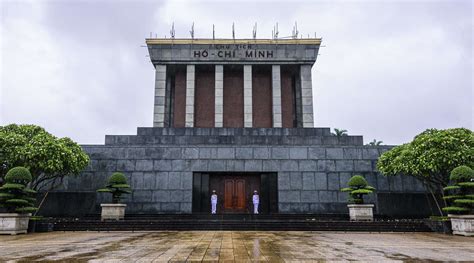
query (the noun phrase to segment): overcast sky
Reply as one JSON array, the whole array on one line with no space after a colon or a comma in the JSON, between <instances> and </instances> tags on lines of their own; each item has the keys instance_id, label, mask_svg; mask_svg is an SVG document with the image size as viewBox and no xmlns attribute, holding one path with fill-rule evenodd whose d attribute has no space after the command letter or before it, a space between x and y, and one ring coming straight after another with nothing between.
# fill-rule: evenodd
<instances>
[{"instance_id":1,"label":"overcast sky","mask_svg":"<svg viewBox=\"0 0 474 263\"><path fill-rule=\"evenodd\" d=\"M316 35L323 38L323 46L313 69L313 83L316 127L345 128L353 135L363 135L366 143L375 138L387 144L400 144L411 140L413 136L428 128L443 128L464 127L473 129L473 6L471 1L327 1L248 2L233 1L0 1L1 16L0 33L1 48L0 59L0 126L12 123L28 123L40 125L58 137L68 136L82 144L103 144L105 134L136 134L136 127L152 127L154 84L154 69L147 56L147 49L143 47L145 38L152 32L160 37L168 36L173 20L177 37L188 37L192 22L195 21L195 35L199 38L212 38L212 23L216 28L216 37L230 38L233 21L235 25L237 38L250 38L254 22L258 24L257 37L270 39L273 26L278 21L280 36L290 35L295 20L304 37Z\"/></svg>"}]
</instances>

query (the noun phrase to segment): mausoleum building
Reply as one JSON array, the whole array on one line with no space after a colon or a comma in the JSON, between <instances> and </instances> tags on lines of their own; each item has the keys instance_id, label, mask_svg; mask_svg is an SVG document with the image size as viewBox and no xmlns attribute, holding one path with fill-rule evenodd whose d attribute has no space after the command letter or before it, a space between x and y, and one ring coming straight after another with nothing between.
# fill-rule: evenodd
<instances>
[{"instance_id":1,"label":"mausoleum building","mask_svg":"<svg viewBox=\"0 0 474 263\"><path fill-rule=\"evenodd\" d=\"M347 213L347 194L339 191L355 173L362 175L379 191L368 199L375 204L375 214L412 216L429 214L426 195L421 184L410 177L384 177L377 172L376 160L390 146L364 146L362 136L332 136L329 128L314 128L314 120L318 114L314 113L313 82L312 72L322 39L307 39L146 39L152 65L156 69L154 106L152 127L137 128L137 135L106 135L104 145L82 145L91 158L89 166L79 177L68 178L63 188L53 193L45 208L45 213L68 215L84 215L98 212L101 202L107 201L109 196L96 193L96 189L104 185L109 175L116 171L125 173L134 191L126 200L128 214L174 213L179 214L210 213L210 197L212 190L216 190L219 200L216 213L252 213L252 194L256 189L260 194L260 214L292 213L337 214Z\"/></svg>"}]
</instances>

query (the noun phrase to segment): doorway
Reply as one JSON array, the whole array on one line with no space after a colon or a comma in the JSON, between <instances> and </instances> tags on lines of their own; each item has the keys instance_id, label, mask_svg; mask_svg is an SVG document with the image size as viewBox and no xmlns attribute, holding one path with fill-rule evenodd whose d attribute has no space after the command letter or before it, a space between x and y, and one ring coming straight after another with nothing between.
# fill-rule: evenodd
<instances>
[{"instance_id":1,"label":"doorway","mask_svg":"<svg viewBox=\"0 0 474 263\"><path fill-rule=\"evenodd\" d=\"M277 178L276 173L248 173L231 172L223 173L219 172L211 173L203 173L195 172L193 175L193 213L210 213L210 197L214 189L218 197L217 214L249 214L253 213L252 195L255 190L259 192L260 200L259 210L260 214L276 213L278 209L277 192Z\"/></svg>"}]
</instances>

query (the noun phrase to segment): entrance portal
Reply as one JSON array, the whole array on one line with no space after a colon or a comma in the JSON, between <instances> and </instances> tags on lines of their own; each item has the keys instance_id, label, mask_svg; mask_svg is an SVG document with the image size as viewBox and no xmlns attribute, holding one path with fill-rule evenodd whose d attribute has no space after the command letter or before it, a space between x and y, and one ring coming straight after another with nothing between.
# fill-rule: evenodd
<instances>
[{"instance_id":1,"label":"entrance portal","mask_svg":"<svg viewBox=\"0 0 474 263\"><path fill-rule=\"evenodd\" d=\"M255 190L259 192L260 200L259 213L275 213L278 211L277 190L277 178L276 173L242 173L232 172L230 173L194 173L193 178L193 213L210 213L210 197L212 190L216 190L218 198L217 213L242 213L249 214L253 212L252 194Z\"/></svg>"}]
</instances>

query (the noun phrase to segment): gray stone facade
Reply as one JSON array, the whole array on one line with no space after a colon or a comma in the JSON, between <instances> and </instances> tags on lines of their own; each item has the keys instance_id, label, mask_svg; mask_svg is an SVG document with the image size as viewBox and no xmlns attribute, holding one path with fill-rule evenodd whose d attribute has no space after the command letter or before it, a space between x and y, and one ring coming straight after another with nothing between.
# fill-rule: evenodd
<instances>
[{"instance_id":1,"label":"gray stone facade","mask_svg":"<svg viewBox=\"0 0 474 263\"><path fill-rule=\"evenodd\" d=\"M278 204L279 213L347 213L347 194L339 191L340 187L345 187L349 178L356 174L362 174L368 180L369 184L377 188L377 195L369 196L368 201L376 204L375 212L384 211L379 209L378 198L381 194L418 194L420 198L425 198L422 185L409 177L385 177L376 172L376 162L379 155L388 150L391 146L363 146L362 136L349 136L337 137L330 134L329 128L295 128L289 129L273 128L138 128L138 135L106 136L105 145L88 145L82 146L91 158L89 166L81 175L75 178L68 178L60 192L90 194L96 197L94 210L83 213L96 213L101 202L110 201L107 195L94 193L96 189L104 185L109 175L117 171L125 173L133 189L133 193L124 200L128 204L127 213L192 213L192 188L193 172L276 172L278 177Z\"/></svg>"}]
</instances>

